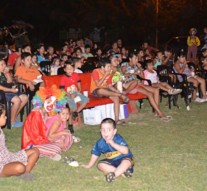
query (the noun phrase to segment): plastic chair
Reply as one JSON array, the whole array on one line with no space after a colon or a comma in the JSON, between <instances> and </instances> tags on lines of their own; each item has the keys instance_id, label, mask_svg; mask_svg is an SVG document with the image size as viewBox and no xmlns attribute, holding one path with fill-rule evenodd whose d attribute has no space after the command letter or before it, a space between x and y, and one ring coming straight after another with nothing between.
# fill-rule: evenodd
<instances>
[{"instance_id":1,"label":"plastic chair","mask_svg":"<svg viewBox=\"0 0 207 191\"><path fill-rule=\"evenodd\" d=\"M11 103L12 105L11 100L7 100L5 94L5 92L1 90L0 91L0 103L4 104L5 105L7 120L7 124L6 122L7 129L11 129Z\"/></svg>"}]
</instances>

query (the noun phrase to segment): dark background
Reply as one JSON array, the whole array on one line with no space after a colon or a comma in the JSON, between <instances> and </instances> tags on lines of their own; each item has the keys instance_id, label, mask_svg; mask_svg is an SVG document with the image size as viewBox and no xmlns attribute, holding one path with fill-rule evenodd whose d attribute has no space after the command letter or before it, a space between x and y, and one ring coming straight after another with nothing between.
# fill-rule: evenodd
<instances>
[{"instance_id":1,"label":"dark background","mask_svg":"<svg viewBox=\"0 0 207 191\"><path fill-rule=\"evenodd\" d=\"M126 44L136 45L141 43L146 40L153 44L155 43L156 17L156 0L76 0L0 0L0 27L9 26L16 20L21 20L34 26L34 29L27 28L29 36L33 43L42 42L58 46L61 42L60 37L60 31L67 31L71 28L81 28L83 36L87 36L95 27L100 28L102 27L101 35L102 39L102 43L109 42L113 42L116 38L121 37ZM207 0L157 0L159 4L158 22L157 26L158 30L159 44L167 41L170 37L180 35L187 35L190 27L197 27L199 36L203 34L203 27L207 26Z\"/></svg>"}]
</instances>

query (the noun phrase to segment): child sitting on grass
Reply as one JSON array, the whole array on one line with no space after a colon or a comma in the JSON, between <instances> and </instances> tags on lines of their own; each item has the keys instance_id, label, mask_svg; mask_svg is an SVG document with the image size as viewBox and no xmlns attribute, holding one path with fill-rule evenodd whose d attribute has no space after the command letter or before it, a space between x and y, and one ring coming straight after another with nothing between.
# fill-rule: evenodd
<instances>
[{"instance_id":1,"label":"child sitting on grass","mask_svg":"<svg viewBox=\"0 0 207 191\"><path fill-rule=\"evenodd\" d=\"M47 118L46 123L47 128L46 133L46 135L48 139L51 143L55 143L60 147L62 151L66 151L72 146L73 140L72 136L70 132L67 128L67 122L69 118L69 108L65 108L61 108L63 109L57 114ZM53 98L55 97L53 96L52 96Z\"/></svg>"},{"instance_id":2,"label":"child sitting on grass","mask_svg":"<svg viewBox=\"0 0 207 191\"><path fill-rule=\"evenodd\" d=\"M1 128L0 129L0 177L18 176L23 179L26 180L33 180L34 176L30 173L37 161L39 156L39 150L36 148L21 150L15 153L10 152L7 148L5 144L5 136ZM4 105L0 104L0 127L4 126L6 122L7 117L5 115L5 109Z\"/></svg>"},{"instance_id":3,"label":"child sitting on grass","mask_svg":"<svg viewBox=\"0 0 207 191\"><path fill-rule=\"evenodd\" d=\"M132 176L134 163L132 154L128 147L128 146L124 139L118 134L117 135L116 123L113 119L109 118L105 118L101 123L101 134L102 138L99 139L94 146L91 152L92 154L91 158L88 164L82 166L87 169L88 169L92 167L102 153L104 154L106 158L102 160L99 161L97 166L99 170L107 174L105 176L107 182L109 182L109 183L113 181L119 176L123 174L127 177L131 177Z\"/></svg>"}]
</instances>

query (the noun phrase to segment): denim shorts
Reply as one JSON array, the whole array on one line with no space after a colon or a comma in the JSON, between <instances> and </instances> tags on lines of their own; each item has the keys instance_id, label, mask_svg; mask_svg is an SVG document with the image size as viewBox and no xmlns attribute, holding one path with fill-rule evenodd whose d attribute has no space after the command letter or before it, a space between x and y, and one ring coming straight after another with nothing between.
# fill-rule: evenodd
<instances>
[{"instance_id":1,"label":"denim shorts","mask_svg":"<svg viewBox=\"0 0 207 191\"><path fill-rule=\"evenodd\" d=\"M79 97L80 99L79 103L78 101L77 103L80 104L87 103L89 101L88 97L87 97L82 94L78 92L77 91L74 95L74 97ZM74 98L72 98L68 97L68 102L69 108L73 110L74 111L78 110L77 109L77 107L75 100L74 102Z\"/></svg>"},{"instance_id":2,"label":"denim shorts","mask_svg":"<svg viewBox=\"0 0 207 191\"><path fill-rule=\"evenodd\" d=\"M5 92L6 101L11 101L13 97L22 95L22 93L15 93L7 92L6 94Z\"/></svg>"}]
</instances>

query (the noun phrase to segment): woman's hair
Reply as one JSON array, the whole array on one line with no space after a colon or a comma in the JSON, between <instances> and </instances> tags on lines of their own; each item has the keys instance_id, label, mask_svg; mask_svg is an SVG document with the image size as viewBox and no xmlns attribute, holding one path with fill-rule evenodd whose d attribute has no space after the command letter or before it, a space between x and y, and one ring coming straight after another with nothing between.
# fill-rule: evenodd
<instances>
[{"instance_id":1,"label":"woman's hair","mask_svg":"<svg viewBox=\"0 0 207 191\"><path fill-rule=\"evenodd\" d=\"M116 129L116 124L115 120L114 120L111 118L107 118L103 119L100 125L101 127L103 123L104 124L107 123L112 124L113 128Z\"/></svg>"},{"instance_id":2,"label":"woman's hair","mask_svg":"<svg viewBox=\"0 0 207 191\"><path fill-rule=\"evenodd\" d=\"M4 104L0 103L0 117L5 110L5 108Z\"/></svg>"}]
</instances>

